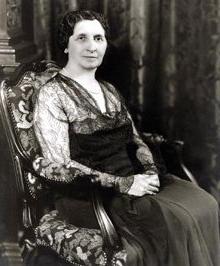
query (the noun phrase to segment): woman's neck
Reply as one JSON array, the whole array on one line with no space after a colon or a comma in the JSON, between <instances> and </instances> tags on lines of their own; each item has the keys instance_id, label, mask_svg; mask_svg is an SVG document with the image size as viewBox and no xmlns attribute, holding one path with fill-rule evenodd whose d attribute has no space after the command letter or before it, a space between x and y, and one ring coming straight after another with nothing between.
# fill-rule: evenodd
<instances>
[{"instance_id":1,"label":"woman's neck","mask_svg":"<svg viewBox=\"0 0 220 266\"><path fill-rule=\"evenodd\" d=\"M79 80L83 80L89 82L95 81L95 75L96 69L78 69L73 66L72 66L69 64L67 64L63 69L63 73L69 77L73 79Z\"/></svg>"}]
</instances>

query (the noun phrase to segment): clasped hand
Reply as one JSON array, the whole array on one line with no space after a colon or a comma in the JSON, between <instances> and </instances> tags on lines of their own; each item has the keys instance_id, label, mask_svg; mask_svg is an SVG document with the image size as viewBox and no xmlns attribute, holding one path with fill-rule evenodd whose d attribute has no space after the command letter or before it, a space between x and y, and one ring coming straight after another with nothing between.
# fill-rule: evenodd
<instances>
[{"instance_id":1,"label":"clasped hand","mask_svg":"<svg viewBox=\"0 0 220 266\"><path fill-rule=\"evenodd\" d=\"M135 196L142 196L147 194L154 195L159 192L160 183L159 179L158 174L154 173L155 174L138 174L134 175L134 180L132 185L127 193L127 194Z\"/></svg>"}]
</instances>

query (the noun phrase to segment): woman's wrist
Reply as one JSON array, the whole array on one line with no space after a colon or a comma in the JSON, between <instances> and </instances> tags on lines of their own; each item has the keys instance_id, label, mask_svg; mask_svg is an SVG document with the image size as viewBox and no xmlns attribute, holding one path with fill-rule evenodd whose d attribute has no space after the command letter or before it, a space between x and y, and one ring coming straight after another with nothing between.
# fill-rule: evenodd
<instances>
[{"instance_id":1,"label":"woman's wrist","mask_svg":"<svg viewBox=\"0 0 220 266\"><path fill-rule=\"evenodd\" d=\"M123 193L127 193L130 189L134 181L134 177L132 174L131 176L121 177L117 177L115 181L115 188L118 192Z\"/></svg>"},{"instance_id":2,"label":"woman's wrist","mask_svg":"<svg viewBox=\"0 0 220 266\"><path fill-rule=\"evenodd\" d=\"M106 173L100 172L96 170L93 170L91 174L91 181L94 183L98 183L102 186L105 187L115 187L115 184L116 176Z\"/></svg>"},{"instance_id":3,"label":"woman's wrist","mask_svg":"<svg viewBox=\"0 0 220 266\"><path fill-rule=\"evenodd\" d=\"M102 173L95 170L94 170L92 174L93 175L92 180L92 182L97 183L104 187L114 188L117 191L121 193L127 193L131 187L134 181L134 177L133 175L125 177L112 175L107 173Z\"/></svg>"},{"instance_id":4,"label":"woman's wrist","mask_svg":"<svg viewBox=\"0 0 220 266\"><path fill-rule=\"evenodd\" d=\"M152 174L158 174L158 169L155 163L153 162L147 162L146 164L145 162L144 169L145 169L144 173L147 174L151 175Z\"/></svg>"},{"instance_id":5,"label":"woman's wrist","mask_svg":"<svg viewBox=\"0 0 220 266\"><path fill-rule=\"evenodd\" d=\"M153 170L148 170L144 171L144 174L149 175L154 175L159 173L157 172L159 171L155 170L151 169Z\"/></svg>"}]
</instances>

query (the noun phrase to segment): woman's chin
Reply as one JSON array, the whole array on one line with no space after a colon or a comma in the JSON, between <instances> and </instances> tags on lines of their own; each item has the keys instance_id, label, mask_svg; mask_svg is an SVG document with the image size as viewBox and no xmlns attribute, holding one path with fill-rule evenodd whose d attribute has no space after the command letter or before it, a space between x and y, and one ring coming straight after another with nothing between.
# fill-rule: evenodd
<instances>
[{"instance_id":1,"label":"woman's chin","mask_svg":"<svg viewBox=\"0 0 220 266\"><path fill-rule=\"evenodd\" d=\"M90 70L98 68L101 64L100 62L89 62L91 63L84 64L84 69L86 69Z\"/></svg>"}]
</instances>

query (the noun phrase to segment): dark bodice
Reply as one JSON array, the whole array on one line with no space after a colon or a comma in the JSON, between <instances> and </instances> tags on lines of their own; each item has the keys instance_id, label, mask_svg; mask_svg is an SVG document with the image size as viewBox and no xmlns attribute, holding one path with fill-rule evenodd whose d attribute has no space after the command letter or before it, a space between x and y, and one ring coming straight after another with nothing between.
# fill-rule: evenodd
<instances>
[{"instance_id":1,"label":"dark bodice","mask_svg":"<svg viewBox=\"0 0 220 266\"><path fill-rule=\"evenodd\" d=\"M106 130L98 131L91 134L77 134L72 131L70 126L70 147L71 159L79 162L87 166L97 170L115 175L121 176L125 176L130 175L134 173L134 166L129 156L129 152L131 152L132 135L132 128L130 122L120 127Z\"/></svg>"},{"instance_id":2,"label":"dark bodice","mask_svg":"<svg viewBox=\"0 0 220 266\"><path fill-rule=\"evenodd\" d=\"M81 227L98 227L93 211L90 194L92 188L91 177L94 171L98 172L99 178L102 178L103 173L111 174L113 179L107 179L106 186L101 185L99 190L114 193L118 193L114 186L114 182L114 178L126 177L135 173L139 173L151 167L153 163L153 158L147 146L143 143L136 130L122 98L112 85L105 82L100 83L106 103L106 112L102 113L95 101L83 87L75 81L59 75L57 75L41 89L36 101L34 116L34 124L35 132L42 149L43 157L39 159L34 170L51 183L55 202L55 206L58 210L62 219Z\"/></svg>"},{"instance_id":3,"label":"dark bodice","mask_svg":"<svg viewBox=\"0 0 220 266\"><path fill-rule=\"evenodd\" d=\"M70 147L71 159L97 170L108 173L121 176L126 176L134 174L136 166L128 154L132 152L132 125L129 123L117 128L106 130L98 131L91 134L76 134L71 128L71 124L69 129L70 141ZM96 228L98 227L91 202L91 195L92 185L89 179L82 179L82 178L75 182L74 186L69 185L65 186L62 190L58 189L55 193L56 197L56 206L62 217L75 225ZM110 200L111 195L115 193L112 189L104 188L100 187L100 189L104 194L108 194Z\"/></svg>"}]
</instances>

